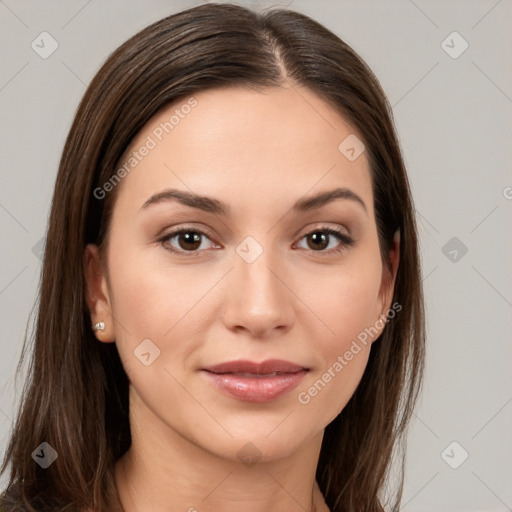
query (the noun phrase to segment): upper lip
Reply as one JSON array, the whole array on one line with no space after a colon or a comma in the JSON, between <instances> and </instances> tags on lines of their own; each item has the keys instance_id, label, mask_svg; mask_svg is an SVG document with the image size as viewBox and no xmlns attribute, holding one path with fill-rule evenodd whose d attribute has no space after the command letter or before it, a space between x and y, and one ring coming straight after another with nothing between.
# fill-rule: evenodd
<instances>
[{"instance_id":1,"label":"upper lip","mask_svg":"<svg viewBox=\"0 0 512 512\"><path fill-rule=\"evenodd\" d=\"M247 360L240 360L227 362L203 368L203 370L218 374L227 373L246 373L263 375L276 372L285 373L294 373L305 370L307 371L310 369L301 365L283 360L271 359L259 363Z\"/></svg>"}]
</instances>

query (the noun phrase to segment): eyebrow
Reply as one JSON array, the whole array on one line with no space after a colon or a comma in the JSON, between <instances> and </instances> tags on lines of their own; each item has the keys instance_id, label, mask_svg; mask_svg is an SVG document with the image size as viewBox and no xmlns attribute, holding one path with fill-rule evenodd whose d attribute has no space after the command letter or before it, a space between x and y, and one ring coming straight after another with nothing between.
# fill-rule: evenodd
<instances>
[{"instance_id":1,"label":"eyebrow","mask_svg":"<svg viewBox=\"0 0 512 512\"><path fill-rule=\"evenodd\" d=\"M214 198L176 189L166 189L150 197L142 206L141 210L155 204L174 200L184 205L210 213L225 216L230 216L230 207L226 204ZM353 201L361 205L367 214L367 208L363 200L354 192L347 188L337 188L330 191L322 192L314 196L300 199L292 206L292 211L304 212L319 208L337 199L344 199Z\"/></svg>"}]
</instances>

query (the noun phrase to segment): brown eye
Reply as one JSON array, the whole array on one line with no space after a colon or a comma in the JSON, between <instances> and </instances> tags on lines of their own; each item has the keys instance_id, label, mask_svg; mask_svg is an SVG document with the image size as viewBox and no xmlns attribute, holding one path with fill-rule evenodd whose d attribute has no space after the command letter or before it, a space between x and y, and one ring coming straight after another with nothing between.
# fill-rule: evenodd
<instances>
[{"instance_id":1,"label":"brown eye","mask_svg":"<svg viewBox=\"0 0 512 512\"><path fill-rule=\"evenodd\" d=\"M204 249L210 248L214 245L207 234L199 230L189 229L182 229L171 232L165 235L160 241L163 245L165 249L171 252L184 254L189 252L189 255L198 255Z\"/></svg>"},{"instance_id":2,"label":"brown eye","mask_svg":"<svg viewBox=\"0 0 512 512\"><path fill-rule=\"evenodd\" d=\"M306 249L316 252L328 254L335 253L342 251L353 244L354 240L344 232L335 228L328 227L324 227L311 232L303 236L301 240L305 239L306 243Z\"/></svg>"},{"instance_id":3,"label":"brown eye","mask_svg":"<svg viewBox=\"0 0 512 512\"><path fill-rule=\"evenodd\" d=\"M330 235L324 233L320 231L317 231L306 236L307 242L310 249L317 250L323 250L328 246L329 240Z\"/></svg>"},{"instance_id":4,"label":"brown eye","mask_svg":"<svg viewBox=\"0 0 512 512\"><path fill-rule=\"evenodd\" d=\"M178 242L181 249L190 251L197 250L201 244L201 234L191 231L186 231L188 232L183 232L177 235Z\"/></svg>"}]
</instances>

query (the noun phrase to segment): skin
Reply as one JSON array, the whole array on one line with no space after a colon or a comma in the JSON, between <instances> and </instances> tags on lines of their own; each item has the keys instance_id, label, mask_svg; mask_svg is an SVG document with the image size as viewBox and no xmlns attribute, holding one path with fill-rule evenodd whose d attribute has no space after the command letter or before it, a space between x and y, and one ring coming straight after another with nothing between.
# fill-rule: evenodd
<instances>
[{"instance_id":1,"label":"skin","mask_svg":"<svg viewBox=\"0 0 512 512\"><path fill-rule=\"evenodd\" d=\"M298 402L298 394L308 390L349 348L360 332L373 325L390 307L399 258L397 237L389 254L394 275L386 280L379 252L369 165L365 153L351 162L338 150L339 143L356 131L322 99L309 90L288 84L262 91L240 88L204 91L194 95L198 103L121 182L115 205L104 265L94 244L86 246L87 299L93 323L106 321L105 331L96 333L100 342L116 342L130 385L131 449L116 463L116 482L125 511L237 511L256 512L328 510L314 477L325 427L338 415L353 394L365 370L372 341L376 339L386 323L362 350L306 405ZM241 358L259 362L276 357L311 368L298 388L269 403L245 402L222 395L204 377L199 368ZM232 215L225 217L166 200L140 210L149 197L170 187L216 198L229 206ZM302 213L289 211L296 200L338 187L348 187L364 201L367 211L356 201L339 198L317 209ZM182 236L168 237L164 243L157 240L172 227L210 231L192 257ZM141 146L154 129L187 100L161 110L136 137L125 155ZM327 235L326 247L318 249L307 235L327 227L343 228L355 241L349 247L332 235ZM250 264L236 253L236 248L248 235L254 238L264 251ZM159 357L145 367L133 352L144 339L149 339L161 350ZM255 465L243 465L237 453L250 441L262 456ZM169 245L183 254L167 252Z\"/></svg>"}]
</instances>

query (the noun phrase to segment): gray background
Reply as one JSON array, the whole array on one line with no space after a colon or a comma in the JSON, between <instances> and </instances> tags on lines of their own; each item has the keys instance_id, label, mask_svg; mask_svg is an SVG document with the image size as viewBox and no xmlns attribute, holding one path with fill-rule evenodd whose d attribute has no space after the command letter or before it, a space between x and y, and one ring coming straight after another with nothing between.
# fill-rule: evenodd
<instances>
[{"instance_id":1,"label":"gray background","mask_svg":"<svg viewBox=\"0 0 512 512\"><path fill-rule=\"evenodd\" d=\"M511 171L512 111L512 1L451 1L401 0L389 1L288 1L272 2L306 13L326 25L359 52L377 74L393 106L396 123L406 159L419 221L428 328L428 365L423 395L410 431L403 510L408 512L455 511L503 511L512 509L512 269L512 175ZM1 146L0 231L1 249L0 284L0 373L0 443L2 455L22 388L15 386L14 373L38 285L40 266L39 253L60 155L74 112L87 84L109 53L129 36L161 17L199 3L191 1L135 1L65 0L51 2L0 0L0 142ZM56 51L44 60L30 45L45 30L59 43ZM237 2L255 7L269 3ZM460 56L465 41L470 45ZM466 451L470 456L461 464Z\"/></svg>"}]
</instances>

